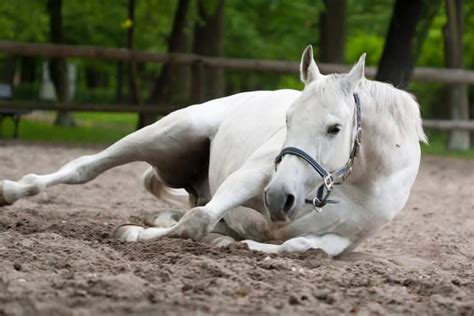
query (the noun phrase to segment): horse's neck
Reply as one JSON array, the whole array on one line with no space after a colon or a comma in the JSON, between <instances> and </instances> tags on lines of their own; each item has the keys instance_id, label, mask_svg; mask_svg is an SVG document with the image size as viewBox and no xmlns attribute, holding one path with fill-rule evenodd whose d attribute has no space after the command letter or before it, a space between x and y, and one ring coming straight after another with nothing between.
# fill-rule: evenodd
<instances>
[{"instance_id":1,"label":"horse's neck","mask_svg":"<svg viewBox=\"0 0 474 316\"><path fill-rule=\"evenodd\" d=\"M411 164L416 165L419 161L419 139L417 123L418 118L410 119L410 122L400 122L397 114L385 112L390 110L388 105L376 103L379 102L393 102L393 104L404 102L415 102L404 106L418 106L413 99L399 90L389 91L383 100L378 99L368 91L363 91L360 93L362 108L362 144L359 155L354 162L353 172L348 181L358 185L370 185L376 183L380 180L386 178ZM405 126L408 124L413 124L403 130L399 126ZM383 109L382 106L387 106L387 109ZM414 113L416 115L417 107ZM372 88L365 86L368 89Z\"/></svg>"}]
</instances>

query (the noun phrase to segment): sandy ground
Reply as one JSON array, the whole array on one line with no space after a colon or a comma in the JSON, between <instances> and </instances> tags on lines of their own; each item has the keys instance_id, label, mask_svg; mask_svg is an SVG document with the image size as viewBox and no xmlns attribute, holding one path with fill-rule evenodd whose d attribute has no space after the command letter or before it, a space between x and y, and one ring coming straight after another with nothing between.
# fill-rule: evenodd
<instances>
[{"instance_id":1,"label":"sandy ground","mask_svg":"<svg viewBox=\"0 0 474 316\"><path fill-rule=\"evenodd\" d=\"M136 163L111 170L85 186L57 186L37 196L0 209L0 315L57 315L194 314L198 312L218 314L242 313L251 314L306 314L335 315L339 314L372 315L401 314L474 315L474 161L429 157L424 157L419 176L407 206L391 224L352 253L335 261L316 250L296 255L270 256L250 251L241 243L220 249L188 240L165 239L153 242L127 244L110 239L110 233L116 224L141 221L147 213L167 207L142 190L139 178L146 165ZM16 179L26 173L48 173L74 157L99 149L2 142L0 146L0 179Z\"/></svg>"}]
</instances>

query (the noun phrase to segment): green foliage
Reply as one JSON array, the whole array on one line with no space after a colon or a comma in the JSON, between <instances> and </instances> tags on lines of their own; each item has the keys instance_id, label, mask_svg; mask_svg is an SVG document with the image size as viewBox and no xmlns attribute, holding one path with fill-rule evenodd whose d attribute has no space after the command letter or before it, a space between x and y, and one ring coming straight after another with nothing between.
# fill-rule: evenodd
<instances>
[{"instance_id":1,"label":"green foliage","mask_svg":"<svg viewBox=\"0 0 474 316\"><path fill-rule=\"evenodd\" d=\"M316 22L320 11L323 7L323 2L309 0L289 1L278 0L274 1L258 0L242 0L238 1L228 1L226 9L226 26L225 55L230 57L259 58L291 60L298 61L302 51L308 43L316 43L317 26Z\"/></svg>"},{"instance_id":2,"label":"green foliage","mask_svg":"<svg viewBox=\"0 0 474 316\"><path fill-rule=\"evenodd\" d=\"M423 144L421 147L423 154L448 156L453 157L469 159L474 159L474 148L464 151L448 151L446 147L447 142L448 138L448 133L444 132L428 130L426 132L429 139L429 144Z\"/></svg>"},{"instance_id":3,"label":"green foliage","mask_svg":"<svg viewBox=\"0 0 474 316\"><path fill-rule=\"evenodd\" d=\"M314 45L317 57L319 39L318 28L319 16L324 8L324 1L304 0L226 0L225 5L225 56L232 57L299 61L302 50L309 43ZM85 0L81 1L63 0L64 31L66 42L72 44L118 47L125 47L127 32L123 25L127 17L127 0ZM362 52L366 52L368 65L376 66L381 55L395 0L347 0L346 39L345 59L348 64L354 63ZM0 39L33 42L49 42L49 18L46 8L46 0L2 0L0 4ZM135 29L135 48L142 51L165 52L178 0L138 0L136 4L136 19L132 23ZM75 102L115 103L117 79L117 62L71 59L78 67L78 84ZM297 75L281 75L231 71L226 71L227 94L245 90L290 88L301 89L302 85ZM447 24L444 4L432 22L417 63L417 66L444 67L443 27ZM418 97L424 117L442 117L446 114L443 95L445 87L439 84L423 83L412 83L409 89ZM465 1L465 67L473 69L474 63L474 1ZM70 133L70 139L76 139L76 132L86 133L81 139L94 141L92 135L104 134L104 141L113 139L112 134L123 135L125 131L98 130L86 123L100 121L97 116L77 114L82 125ZM27 139L56 139L56 134L68 135L68 130L59 130L44 123L26 121L21 131ZM161 64L139 64L141 95L147 96L154 80L161 69ZM34 100L38 98L39 81L31 84L22 84L14 88L15 99ZM436 141L425 151L438 153L445 140L445 134L435 135ZM86 78L86 70L104 79L94 88L89 87ZM207 0L203 3L210 12L215 9L218 0ZM42 59L38 58L36 73L38 79ZM103 124L114 118L110 115L104 117ZM123 93L127 93L127 83L125 79ZM190 14L190 19L197 19L196 14ZM474 97L474 89L470 88L470 95ZM134 122L127 125L132 131Z\"/></svg>"},{"instance_id":4,"label":"green foliage","mask_svg":"<svg viewBox=\"0 0 474 316\"><path fill-rule=\"evenodd\" d=\"M383 49L384 38L380 36L374 35L368 35L366 36L362 36L352 37L348 38L347 42L346 59L348 63L352 63L358 60L359 56L363 53L367 53L366 61L367 65L371 65L376 66L381 56Z\"/></svg>"},{"instance_id":5,"label":"green foliage","mask_svg":"<svg viewBox=\"0 0 474 316\"><path fill-rule=\"evenodd\" d=\"M206 13L212 16L217 9L219 2L219 0L200 0Z\"/></svg>"},{"instance_id":6,"label":"green foliage","mask_svg":"<svg viewBox=\"0 0 474 316\"><path fill-rule=\"evenodd\" d=\"M417 66L434 67L444 67L444 49L443 28L446 24L446 14L444 5L433 20L431 27L423 44L422 48L422 52L419 57L417 61Z\"/></svg>"},{"instance_id":7,"label":"green foliage","mask_svg":"<svg viewBox=\"0 0 474 316\"><path fill-rule=\"evenodd\" d=\"M279 87L289 89L302 90L304 86L304 85L300 80L298 77L292 76L281 76L280 79L279 83Z\"/></svg>"},{"instance_id":8,"label":"green foliage","mask_svg":"<svg viewBox=\"0 0 474 316\"><path fill-rule=\"evenodd\" d=\"M43 42L47 40L47 35L49 19L45 11L46 1L20 0L13 1L11 0L0 1L0 39L5 40L25 41L36 42Z\"/></svg>"},{"instance_id":9,"label":"green foliage","mask_svg":"<svg viewBox=\"0 0 474 316\"><path fill-rule=\"evenodd\" d=\"M363 37L369 35L376 36L384 39L390 21L394 0L348 0L347 24L347 30L348 38L357 37Z\"/></svg>"},{"instance_id":10,"label":"green foliage","mask_svg":"<svg viewBox=\"0 0 474 316\"><path fill-rule=\"evenodd\" d=\"M474 9L474 1L464 1L465 9L465 15L464 42L465 48L464 46L465 58L465 65L469 68L473 69L474 67Z\"/></svg>"}]
</instances>

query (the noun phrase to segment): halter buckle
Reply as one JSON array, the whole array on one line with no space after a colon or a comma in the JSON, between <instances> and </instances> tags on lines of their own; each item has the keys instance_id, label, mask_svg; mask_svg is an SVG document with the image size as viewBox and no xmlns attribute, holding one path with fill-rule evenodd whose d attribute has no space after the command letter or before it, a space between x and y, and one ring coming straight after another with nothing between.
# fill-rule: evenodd
<instances>
[{"instance_id":1,"label":"halter buckle","mask_svg":"<svg viewBox=\"0 0 474 316\"><path fill-rule=\"evenodd\" d=\"M323 178L324 182L324 184L327 190L330 191L331 191L334 184L334 180L332 178L331 174L327 175L327 176Z\"/></svg>"}]
</instances>

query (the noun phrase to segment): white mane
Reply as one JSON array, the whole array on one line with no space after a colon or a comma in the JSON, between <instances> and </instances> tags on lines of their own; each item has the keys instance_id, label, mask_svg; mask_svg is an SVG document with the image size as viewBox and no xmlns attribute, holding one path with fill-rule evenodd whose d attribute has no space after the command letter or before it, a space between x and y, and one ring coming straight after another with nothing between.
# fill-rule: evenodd
<instances>
[{"instance_id":1,"label":"white mane","mask_svg":"<svg viewBox=\"0 0 474 316\"><path fill-rule=\"evenodd\" d=\"M374 119L373 123L382 123L384 128L389 125L393 125L398 135L409 137L413 135L417 135L419 141L426 143L427 139L422 127L419 105L413 95L405 91L396 88L391 84L368 80L364 78L359 84L357 91L361 99L362 121L367 123L368 117L363 114L373 111ZM348 88L344 84L344 74L332 74L323 77L315 84L310 88L314 91L323 95L329 93L342 93L346 95L349 93Z\"/></svg>"},{"instance_id":2,"label":"white mane","mask_svg":"<svg viewBox=\"0 0 474 316\"><path fill-rule=\"evenodd\" d=\"M427 143L427 138L423 130L421 117L418 103L413 95L405 91L395 88L393 85L376 81L372 81L364 79L360 84L360 90L364 91L372 99L372 103L378 116L384 118L388 118L394 122L400 134L415 134L421 142ZM381 121L386 121L381 119Z\"/></svg>"}]
</instances>

